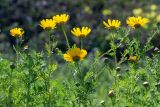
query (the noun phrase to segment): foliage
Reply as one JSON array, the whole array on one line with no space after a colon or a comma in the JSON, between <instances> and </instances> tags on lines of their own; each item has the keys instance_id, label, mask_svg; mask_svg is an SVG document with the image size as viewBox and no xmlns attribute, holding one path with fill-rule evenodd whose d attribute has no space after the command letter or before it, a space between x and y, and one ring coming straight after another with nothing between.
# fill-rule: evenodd
<instances>
[{"instance_id":1,"label":"foliage","mask_svg":"<svg viewBox=\"0 0 160 107\"><path fill-rule=\"evenodd\" d=\"M19 27L10 34L15 37L15 44L13 44L13 49L15 53L13 53L9 56L3 53L0 56L0 106L9 107L109 107L149 107L154 106L152 107L160 106L160 71L159 73L160 65L160 49L154 45L154 39L159 37L160 33L160 26L155 24L151 19L148 24L148 17L146 22L142 22L143 19L138 15L142 10L138 9L133 11L134 17L131 18L129 26L124 25L124 17L122 21L109 19L107 22L100 20L107 27L106 28L95 27L99 30L97 31L91 27L73 27L73 30L69 31L70 25L68 25L70 18L72 27L74 24L73 17L67 13L57 15L56 20L49 15L45 20L39 20L45 36L44 43L44 48L37 51L33 46L29 46L24 43L28 34L27 30L21 31L22 27ZM96 37L96 44L100 44L104 45L96 48L93 44L88 52L88 42L87 38L92 37L92 32L100 35L106 35L106 37ZM95 1L86 8L88 2L84 5L86 14L91 14L94 10L96 15L99 11L94 6L97 2ZM106 4L105 0L100 0L97 5L101 10L104 16L107 16L112 11L106 11L104 7ZM63 42L57 38L58 33L55 32L59 32L61 39L65 39L63 49L58 45ZM156 5L151 5L151 11L157 11ZM70 32L75 35L76 39L70 39ZM5 7L6 3L12 2L10 0L6 0L3 6ZM80 5L79 6L75 0L72 3L77 6L84 7ZM54 3L67 3L60 0ZM130 4L130 2L126 0L125 5ZM21 1L17 0L17 4L21 4ZM84 22L78 19L81 25ZM145 41L141 38L145 35ZM35 2L28 2L33 5ZM117 3L121 4L121 0ZM99 26L94 24L91 26ZM33 42L31 43L35 44L38 42ZM111 3L113 1L107 1ZM92 9L88 8L92 6ZM108 41L107 43L104 39ZM155 16L150 19L158 16Z\"/></svg>"}]
</instances>

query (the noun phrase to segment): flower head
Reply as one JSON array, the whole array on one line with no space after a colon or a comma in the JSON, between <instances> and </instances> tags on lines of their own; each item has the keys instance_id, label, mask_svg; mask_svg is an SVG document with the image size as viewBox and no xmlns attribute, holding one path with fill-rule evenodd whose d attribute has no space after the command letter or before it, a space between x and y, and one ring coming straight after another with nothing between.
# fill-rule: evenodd
<instances>
[{"instance_id":1,"label":"flower head","mask_svg":"<svg viewBox=\"0 0 160 107\"><path fill-rule=\"evenodd\" d=\"M23 36L24 32L25 31L21 28L15 27L17 28L14 28L10 30L10 34L14 37L19 37Z\"/></svg>"},{"instance_id":2,"label":"flower head","mask_svg":"<svg viewBox=\"0 0 160 107\"><path fill-rule=\"evenodd\" d=\"M133 55L129 56L129 59L127 60L132 61L134 62L137 61L138 57L137 59L137 56L131 56Z\"/></svg>"},{"instance_id":3,"label":"flower head","mask_svg":"<svg viewBox=\"0 0 160 107\"><path fill-rule=\"evenodd\" d=\"M112 29L116 29L120 27L121 23L119 20L114 20L108 19L108 21L107 22L103 21L103 23L105 27L105 28Z\"/></svg>"},{"instance_id":4,"label":"flower head","mask_svg":"<svg viewBox=\"0 0 160 107\"><path fill-rule=\"evenodd\" d=\"M91 31L91 28L87 27L81 27L83 28L76 27L72 29L71 32L74 36L79 37L84 37L88 36Z\"/></svg>"},{"instance_id":5,"label":"flower head","mask_svg":"<svg viewBox=\"0 0 160 107\"><path fill-rule=\"evenodd\" d=\"M40 26L44 29L52 29L56 28L56 24L54 20L52 19L44 19L40 21Z\"/></svg>"},{"instance_id":6,"label":"flower head","mask_svg":"<svg viewBox=\"0 0 160 107\"><path fill-rule=\"evenodd\" d=\"M149 22L149 19L145 18L143 18L140 16L136 17L129 17L126 21L126 22L129 26L133 28L137 28L142 27Z\"/></svg>"},{"instance_id":7,"label":"flower head","mask_svg":"<svg viewBox=\"0 0 160 107\"><path fill-rule=\"evenodd\" d=\"M74 47L74 48L69 49L66 53L65 55L64 53L64 59L69 62L73 62L81 60L83 60L86 55L87 55L87 51L86 50Z\"/></svg>"},{"instance_id":8,"label":"flower head","mask_svg":"<svg viewBox=\"0 0 160 107\"><path fill-rule=\"evenodd\" d=\"M67 14L61 14L53 16L53 20L58 24L65 24L69 19L69 15Z\"/></svg>"}]
</instances>

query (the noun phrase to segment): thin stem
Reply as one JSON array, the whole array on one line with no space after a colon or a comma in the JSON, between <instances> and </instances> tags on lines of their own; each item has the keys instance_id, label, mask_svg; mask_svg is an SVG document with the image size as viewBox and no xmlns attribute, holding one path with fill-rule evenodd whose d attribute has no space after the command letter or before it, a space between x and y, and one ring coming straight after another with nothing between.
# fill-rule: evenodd
<instances>
[{"instance_id":1,"label":"thin stem","mask_svg":"<svg viewBox=\"0 0 160 107\"><path fill-rule=\"evenodd\" d=\"M76 62L76 64L78 71L78 78L79 80L81 85L83 85L83 80L82 82L83 77L82 79L82 74L79 62Z\"/></svg>"},{"instance_id":2,"label":"thin stem","mask_svg":"<svg viewBox=\"0 0 160 107\"><path fill-rule=\"evenodd\" d=\"M79 62L76 62L75 65L78 71L77 73L78 81L79 83L80 81L80 85L84 86L83 85L81 74L81 70L79 64ZM81 100L78 94L78 98L77 101L79 106L77 107L81 107Z\"/></svg>"},{"instance_id":3,"label":"thin stem","mask_svg":"<svg viewBox=\"0 0 160 107\"><path fill-rule=\"evenodd\" d=\"M51 73L51 69L49 67L51 64L51 60L52 50L52 46L51 35L51 31L48 31L49 39L48 46L49 44L49 50L48 63L48 75L47 82L48 80L47 85L48 89L47 87L48 98L49 96L47 103L48 106L50 106L51 95L50 94L50 81Z\"/></svg>"},{"instance_id":4,"label":"thin stem","mask_svg":"<svg viewBox=\"0 0 160 107\"><path fill-rule=\"evenodd\" d=\"M27 88L27 103L26 107L31 107L29 106L30 98L30 83L28 83Z\"/></svg>"},{"instance_id":5,"label":"thin stem","mask_svg":"<svg viewBox=\"0 0 160 107\"><path fill-rule=\"evenodd\" d=\"M68 48L69 50L70 48L70 47L67 35L65 31L65 29L63 25L61 27L64 34L66 40L66 44Z\"/></svg>"},{"instance_id":6,"label":"thin stem","mask_svg":"<svg viewBox=\"0 0 160 107\"><path fill-rule=\"evenodd\" d=\"M112 49L109 50L101 55L100 55L98 59L100 59L104 56L112 51Z\"/></svg>"},{"instance_id":7,"label":"thin stem","mask_svg":"<svg viewBox=\"0 0 160 107\"><path fill-rule=\"evenodd\" d=\"M115 68L117 68L117 61L116 50L115 51Z\"/></svg>"},{"instance_id":8,"label":"thin stem","mask_svg":"<svg viewBox=\"0 0 160 107\"><path fill-rule=\"evenodd\" d=\"M49 58L51 55L52 50L51 41L51 33L52 32L48 31L49 39L48 43L49 49L49 53L48 51ZM50 58L48 59L50 60Z\"/></svg>"},{"instance_id":9,"label":"thin stem","mask_svg":"<svg viewBox=\"0 0 160 107\"><path fill-rule=\"evenodd\" d=\"M131 70L129 74L130 82L131 82L130 85L131 87L129 89L129 93L131 96L131 101L130 101L133 105L134 103L134 98L133 91L135 86L134 85L134 76L132 75L136 75L134 69L135 69L135 65L131 63L129 63L129 65L131 68Z\"/></svg>"},{"instance_id":10,"label":"thin stem","mask_svg":"<svg viewBox=\"0 0 160 107\"><path fill-rule=\"evenodd\" d=\"M20 39L16 38L16 50L15 48L16 54L16 60L17 64L19 60L19 54L18 56L19 52L19 40Z\"/></svg>"},{"instance_id":11,"label":"thin stem","mask_svg":"<svg viewBox=\"0 0 160 107\"><path fill-rule=\"evenodd\" d=\"M118 84L117 71L115 73L115 83L117 91L117 97L118 95L118 91L119 87ZM115 53L114 59L115 61L115 69L116 69L118 65L117 66L117 62L116 49L114 53Z\"/></svg>"},{"instance_id":12,"label":"thin stem","mask_svg":"<svg viewBox=\"0 0 160 107\"><path fill-rule=\"evenodd\" d=\"M29 74L28 79L29 80L27 84L27 98L26 107L30 107L29 102L30 104L30 92L31 82L30 78L31 76L31 72L33 72L29 70Z\"/></svg>"},{"instance_id":13,"label":"thin stem","mask_svg":"<svg viewBox=\"0 0 160 107\"><path fill-rule=\"evenodd\" d=\"M80 38L81 49L83 49L83 38Z\"/></svg>"},{"instance_id":14,"label":"thin stem","mask_svg":"<svg viewBox=\"0 0 160 107\"><path fill-rule=\"evenodd\" d=\"M137 30L136 39L140 40L141 42L141 36L142 38L141 33L141 29L139 27Z\"/></svg>"},{"instance_id":15,"label":"thin stem","mask_svg":"<svg viewBox=\"0 0 160 107\"><path fill-rule=\"evenodd\" d=\"M9 74L10 81L10 85L8 91L8 98L6 99L8 99L7 103L7 107L12 107L13 106L12 103L12 91L13 85L12 80L12 76L13 68Z\"/></svg>"},{"instance_id":16,"label":"thin stem","mask_svg":"<svg viewBox=\"0 0 160 107\"><path fill-rule=\"evenodd\" d=\"M119 87L117 75L117 70L116 69L118 66L117 58L116 53L116 51L119 46L119 44L117 47L117 43L116 45L114 42L115 38L116 35L112 33L112 38L111 42L115 44L114 45L113 48L114 55L115 67L115 72L114 76L115 82L115 87L117 88L115 88L117 95L116 94L116 99L118 99L119 95ZM116 100L116 103L118 103L118 100Z\"/></svg>"}]
</instances>

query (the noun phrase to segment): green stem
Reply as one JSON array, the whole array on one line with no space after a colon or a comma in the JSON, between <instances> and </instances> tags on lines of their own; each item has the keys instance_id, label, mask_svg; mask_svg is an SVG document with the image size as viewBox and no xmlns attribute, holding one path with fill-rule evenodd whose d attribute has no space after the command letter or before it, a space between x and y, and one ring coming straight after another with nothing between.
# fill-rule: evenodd
<instances>
[{"instance_id":1,"label":"green stem","mask_svg":"<svg viewBox=\"0 0 160 107\"><path fill-rule=\"evenodd\" d=\"M61 27L65 37L66 41L66 43L69 50L70 48L70 47L67 35L65 31L65 29L63 25Z\"/></svg>"},{"instance_id":2,"label":"green stem","mask_svg":"<svg viewBox=\"0 0 160 107\"><path fill-rule=\"evenodd\" d=\"M131 84L130 92L131 98L131 102L134 106L134 98L133 94L134 86L134 76L132 75L135 75L135 71L134 70L135 68L134 64L131 63L130 65L131 69L130 75L131 81L131 82L130 86Z\"/></svg>"},{"instance_id":3,"label":"green stem","mask_svg":"<svg viewBox=\"0 0 160 107\"><path fill-rule=\"evenodd\" d=\"M76 62L76 65L78 69L78 78L79 80L81 85L83 85L83 81L82 78L83 80L82 76L82 72L81 71L79 62Z\"/></svg>"},{"instance_id":4,"label":"green stem","mask_svg":"<svg viewBox=\"0 0 160 107\"><path fill-rule=\"evenodd\" d=\"M49 107L50 105L51 96L50 93L50 81L51 73L51 69L49 67L51 64L51 60L52 50L52 46L51 35L51 31L48 31L49 39L49 44L48 42L49 47L49 51L48 62L48 75L47 82L48 80L47 85L47 89L48 97L47 106Z\"/></svg>"},{"instance_id":5,"label":"green stem","mask_svg":"<svg viewBox=\"0 0 160 107\"><path fill-rule=\"evenodd\" d=\"M79 62L76 62L75 65L77 68L78 72L77 72L77 78L78 78L78 81L82 87L81 69L80 69ZM79 105L78 107L81 107L81 99L80 98L79 95L77 95L78 96L77 102L78 102L78 105ZM76 89L79 90L79 89ZM78 88L78 87L77 87Z\"/></svg>"},{"instance_id":6,"label":"green stem","mask_svg":"<svg viewBox=\"0 0 160 107\"><path fill-rule=\"evenodd\" d=\"M27 103L26 107L31 107L29 106L30 98L30 83L28 83L27 90Z\"/></svg>"},{"instance_id":7,"label":"green stem","mask_svg":"<svg viewBox=\"0 0 160 107\"><path fill-rule=\"evenodd\" d=\"M137 30L136 39L141 41L141 36L142 38L141 33L141 29L139 27Z\"/></svg>"},{"instance_id":8,"label":"green stem","mask_svg":"<svg viewBox=\"0 0 160 107\"><path fill-rule=\"evenodd\" d=\"M114 54L115 52L115 68L117 68L117 61L116 50L115 50Z\"/></svg>"},{"instance_id":9,"label":"green stem","mask_svg":"<svg viewBox=\"0 0 160 107\"><path fill-rule=\"evenodd\" d=\"M80 38L81 49L83 49L83 38Z\"/></svg>"},{"instance_id":10,"label":"green stem","mask_svg":"<svg viewBox=\"0 0 160 107\"><path fill-rule=\"evenodd\" d=\"M30 107L29 102L30 104L30 92L31 80L30 79L31 75L31 71L29 69L29 75L28 80L29 80L27 84L27 98L26 107Z\"/></svg>"},{"instance_id":11,"label":"green stem","mask_svg":"<svg viewBox=\"0 0 160 107\"><path fill-rule=\"evenodd\" d=\"M117 70L115 70L115 81L116 91L117 95L116 95L116 99L118 99L117 97L119 97L119 88L117 75L117 73L118 75ZM118 67L117 62L116 49L114 53L115 53L115 59L114 57L115 61L115 69ZM116 101L118 104L118 100Z\"/></svg>"},{"instance_id":12,"label":"green stem","mask_svg":"<svg viewBox=\"0 0 160 107\"><path fill-rule=\"evenodd\" d=\"M116 94L116 99L118 99L119 95L119 88L118 81L117 72L116 68L118 67L117 56L116 55L116 51L118 47L117 44L114 43L115 38L115 34L112 33L112 38L111 42L115 44L114 45L113 50L114 54L115 68L115 72L114 76L115 82L115 87L117 88L115 88L117 95ZM118 104L118 100L116 100L117 105Z\"/></svg>"},{"instance_id":13,"label":"green stem","mask_svg":"<svg viewBox=\"0 0 160 107\"><path fill-rule=\"evenodd\" d=\"M16 60L17 64L19 60L19 54L18 56L19 52L19 40L20 39L16 38L16 49L15 47L16 55Z\"/></svg>"},{"instance_id":14,"label":"green stem","mask_svg":"<svg viewBox=\"0 0 160 107\"><path fill-rule=\"evenodd\" d=\"M10 81L10 85L8 91L8 96L7 101L8 99L7 103L7 107L12 107L13 106L12 101L12 91L13 85L12 80L12 76L13 68L9 74Z\"/></svg>"},{"instance_id":15,"label":"green stem","mask_svg":"<svg viewBox=\"0 0 160 107\"><path fill-rule=\"evenodd\" d=\"M109 50L101 55L100 55L98 59L100 59L111 52L113 50L111 49Z\"/></svg>"},{"instance_id":16,"label":"green stem","mask_svg":"<svg viewBox=\"0 0 160 107\"><path fill-rule=\"evenodd\" d=\"M78 75L77 76L80 83L80 89L78 89L78 91L81 90L82 87L85 91L82 93L83 92L78 93L81 95L79 96L78 94L78 103L80 107L81 107L81 103L83 106L83 107L87 107L88 98L87 100L88 96L88 88L87 90L86 85L84 80L84 76L79 62L76 62L76 64L78 71ZM80 97L83 96L83 98ZM79 87L78 86L78 88L79 88Z\"/></svg>"},{"instance_id":17,"label":"green stem","mask_svg":"<svg viewBox=\"0 0 160 107\"><path fill-rule=\"evenodd\" d=\"M48 57L50 57L52 52L51 39L51 34L50 30L48 31L49 39L48 44L49 48L48 52L49 50L48 54L49 56ZM49 59L50 59L51 58L49 58Z\"/></svg>"}]
</instances>

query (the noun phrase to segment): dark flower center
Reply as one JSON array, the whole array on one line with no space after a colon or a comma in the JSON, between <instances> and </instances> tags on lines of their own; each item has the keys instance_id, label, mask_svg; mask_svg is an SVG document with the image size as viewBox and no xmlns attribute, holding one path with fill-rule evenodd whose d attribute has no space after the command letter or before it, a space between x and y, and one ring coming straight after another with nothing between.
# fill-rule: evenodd
<instances>
[{"instance_id":1,"label":"dark flower center","mask_svg":"<svg viewBox=\"0 0 160 107\"><path fill-rule=\"evenodd\" d=\"M80 59L80 57L78 56L74 56L73 59L75 61L79 61Z\"/></svg>"},{"instance_id":2,"label":"dark flower center","mask_svg":"<svg viewBox=\"0 0 160 107\"><path fill-rule=\"evenodd\" d=\"M138 28L142 25L138 24L135 24L134 27L136 28Z\"/></svg>"},{"instance_id":3,"label":"dark flower center","mask_svg":"<svg viewBox=\"0 0 160 107\"><path fill-rule=\"evenodd\" d=\"M116 29L116 27L114 26L110 26L110 29Z\"/></svg>"}]
</instances>

